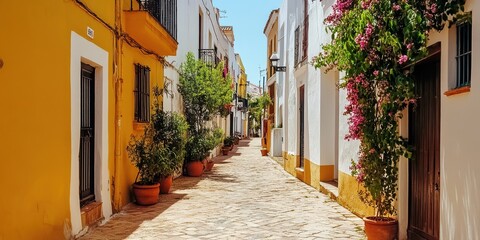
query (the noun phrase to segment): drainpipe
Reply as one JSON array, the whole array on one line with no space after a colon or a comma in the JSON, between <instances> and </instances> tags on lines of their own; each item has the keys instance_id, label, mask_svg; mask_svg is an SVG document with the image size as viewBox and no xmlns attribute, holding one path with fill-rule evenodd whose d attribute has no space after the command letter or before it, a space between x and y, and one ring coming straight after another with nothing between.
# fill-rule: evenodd
<instances>
[{"instance_id":1,"label":"drainpipe","mask_svg":"<svg viewBox=\"0 0 480 240\"><path fill-rule=\"evenodd\" d=\"M121 76L122 69L121 60L121 51L123 44L123 42L120 36L122 31L121 27L121 20L122 6L120 0L115 0L115 27L117 34L114 41L114 54L113 63L114 73L113 73L115 92L115 134L114 157L114 170L113 177L111 185L113 194L112 199L112 207L116 213L117 212L120 211L120 203L116 201L119 194L118 189L119 180L118 182L119 163L121 160L122 155L121 146L121 110L122 92L122 88L123 80Z\"/></svg>"}]
</instances>

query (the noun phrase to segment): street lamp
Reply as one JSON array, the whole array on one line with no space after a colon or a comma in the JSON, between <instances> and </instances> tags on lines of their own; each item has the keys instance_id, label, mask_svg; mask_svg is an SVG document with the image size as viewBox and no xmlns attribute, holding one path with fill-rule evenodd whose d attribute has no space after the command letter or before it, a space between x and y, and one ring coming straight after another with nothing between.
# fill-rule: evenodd
<instances>
[{"instance_id":1,"label":"street lamp","mask_svg":"<svg viewBox=\"0 0 480 240\"><path fill-rule=\"evenodd\" d=\"M270 60L272 68L274 68L275 71L280 72L284 72L286 71L286 67L284 66L278 66L278 61L280 60L277 53L275 52L271 55Z\"/></svg>"}]
</instances>

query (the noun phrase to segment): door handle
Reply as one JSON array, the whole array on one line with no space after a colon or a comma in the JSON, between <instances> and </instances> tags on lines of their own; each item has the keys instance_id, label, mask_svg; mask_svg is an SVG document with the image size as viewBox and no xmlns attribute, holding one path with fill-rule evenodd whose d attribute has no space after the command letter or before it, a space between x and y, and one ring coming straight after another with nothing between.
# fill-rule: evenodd
<instances>
[{"instance_id":1,"label":"door handle","mask_svg":"<svg viewBox=\"0 0 480 240\"><path fill-rule=\"evenodd\" d=\"M434 184L434 189L435 191L439 191L439 184L437 183Z\"/></svg>"}]
</instances>

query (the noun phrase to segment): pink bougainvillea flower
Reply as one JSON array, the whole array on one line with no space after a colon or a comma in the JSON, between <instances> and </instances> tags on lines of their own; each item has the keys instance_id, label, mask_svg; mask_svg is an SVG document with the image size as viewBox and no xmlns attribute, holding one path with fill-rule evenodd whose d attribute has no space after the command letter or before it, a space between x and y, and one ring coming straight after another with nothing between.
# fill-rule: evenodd
<instances>
[{"instance_id":1,"label":"pink bougainvillea flower","mask_svg":"<svg viewBox=\"0 0 480 240\"><path fill-rule=\"evenodd\" d=\"M401 55L398 60L398 62L400 65L403 64L408 61L408 56L406 55Z\"/></svg>"},{"instance_id":2,"label":"pink bougainvillea flower","mask_svg":"<svg viewBox=\"0 0 480 240\"><path fill-rule=\"evenodd\" d=\"M332 5L333 10L331 14L325 19L325 22L328 24L337 25L340 20L343 16L345 12L349 10L351 8L353 1L354 0L337 0L333 6Z\"/></svg>"},{"instance_id":3,"label":"pink bougainvillea flower","mask_svg":"<svg viewBox=\"0 0 480 240\"><path fill-rule=\"evenodd\" d=\"M433 3L430 7L430 9L432 13L436 13L437 11L437 4Z\"/></svg>"}]
</instances>

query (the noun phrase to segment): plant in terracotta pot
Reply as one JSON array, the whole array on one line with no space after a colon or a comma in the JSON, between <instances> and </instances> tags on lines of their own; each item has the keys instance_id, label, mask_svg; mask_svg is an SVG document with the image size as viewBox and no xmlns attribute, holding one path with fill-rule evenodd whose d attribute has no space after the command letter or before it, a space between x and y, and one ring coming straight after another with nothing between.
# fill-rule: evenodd
<instances>
[{"instance_id":1,"label":"plant in terracotta pot","mask_svg":"<svg viewBox=\"0 0 480 240\"><path fill-rule=\"evenodd\" d=\"M440 0L424 1L382 0L366 1L337 0L334 4L332 13L324 20L332 37L331 42L322 46L322 51L313 61L314 65L326 71L333 69L344 72L345 76L339 83L340 88L345 89L348 101L344 114L348 115L349 131L345 138L349 140L360 140L358 161L352 161L352 173L365 190L359 191L360 199L375 210L375 216L366 216L365 221L365 229L368 239L394 239L398 237L398 223L395 217L395 202L397 194L398 162L401 156L411 158L412 154L406 140L401 137L398 131L399 120L403 117L402 112L409 106L414 107L417 99L414 93L413 73L415 64L426 56L428 35L431 30L441 30L446 20L452 22L461 19L464 0L440 1Z\"/></svg>"},{"instance_id":2,"label":"plant in terracotta pot","mask_svg":"<svg viewBox=\"0 0 480 240\"><path fill-rule=\"evenodd\" d=\"M223 145L222 151L227 150L227 154L223 154L226 155L227 155L229 150L232 150L234 143L234 138L230 136L227 136L223 141L224 147Z\"/></svg>"},{"instance_id":3,"label":"plant in terracotta pot","mask_svg":"<svg viewBox=\"0 0 480 240\"><path fill-rule=\"evenodd\" d=\"M137 176L133 185L133 191L137 204L142 205L152 205L158 202L159 189L158 176L161 170L161 166L170 153L161 145L154 143L152 136L153 136L153 132L149 124L145 129L144 133L138 138L132 135L129 143L127 147L127 151L131 161L138 170Z\"/></svg>"},{"instance_id":4,"label":"plant in terracotta pot","mask_svg":"<svg viewBox=\"0 0 480 240\"><path fill-rule=\"evenodd\" d=\"M233 91L230 87L231 79L229 75L223 76L222 72L223 64L219 64L214 68L200 60L196 60L192 53L188 53L186 60L180 67L180 75L178 89L183 98L184 106L184 114L189 126L188 133L188 139L186 147L187 150L185 159L187 171L195 166L197 170L195 176L204 171L199 170L203 160L208 156L208 152L214 149L210 139L212 128L210 122L216 115L225 116L229 113L225 110L225 106L232 102Z\"/></svg>"},{"instance_id":5,"label":"plant in terracotta pot","mask_svg":"<svg viewBox=\"0 0 480 240\"><path fill-rule=\"evenodd\" d=\"M203 161L209 154L210 146L208 140L208 134L205 132L198 132L200 133L192 134L189 138L186 145L186 149L187 149L185 157L186 166L186 170L188 175L194 177L198 177L202 175L205 167Z\"/></svg>"},{"instance_id":6,"label":"plant in terracotta pot","mask_svg":"<svg viewBox=\"0 0 480 240\"><path fill-rule=\"evenodd\" d=\"M223 140L223 134L224 136L223 130L219 128L215 128L214 130L210 132L209 136L207 137L209 145L208 144L208 148L211 151L221 144ZM209 151L208 154L205 160L205 171L211 171L214 165L214 161L211 157L211 155Z\"/></svg>"},{"instance_id":7,"label":"plant in terracotta pot","mask_svg":"<svg viewBox=\"0 0 480 240\"><path fill-rule=\"evenodd\" d=\"M262 157L263 156L267 156L268 154L268 150L266 148L262 147L261 150Z\"/></svg>"},{"instance_id":8,"label":"plant in terracotta pot","mask_svg":"<svg viewBox=\"0 0 480 240\"><path fill-rule=\"evenodd\" d=\"M230 147L224 146L222 148L222 155L227 156L230 150Z\"/></svg>"},{"instance_id":9,"label":"plant in terracotta pot","mask_svg":"<svg viewBox=\"0 0 480 240\"><path fill-rule=\"evenodd\" d=\"M155 107L154 112L151 118L151 124L153 131L153 141L156 143L161 145L167 152L167 156L163 158L160 166L158 179L160 179L160 192L164 194L168 193L172 184L174 173L180 170L184 159L185 154L186 136L188 125L184 117L177 113L161 111L160 107Z\"/></svg>"}]
</instances>

